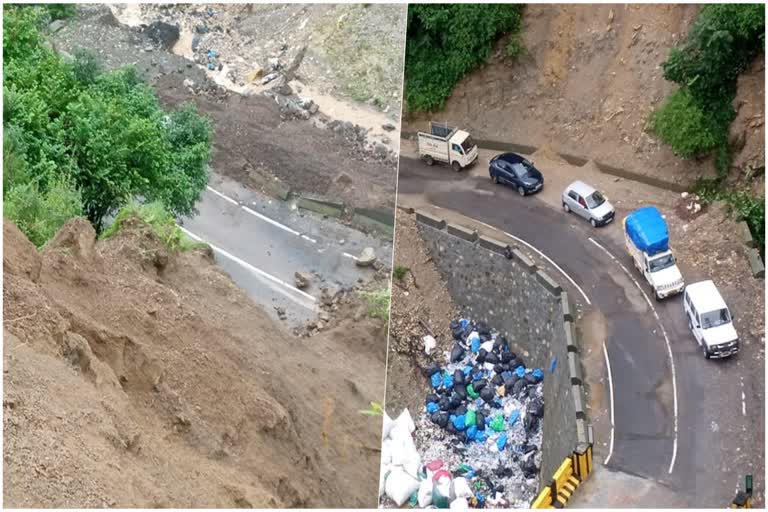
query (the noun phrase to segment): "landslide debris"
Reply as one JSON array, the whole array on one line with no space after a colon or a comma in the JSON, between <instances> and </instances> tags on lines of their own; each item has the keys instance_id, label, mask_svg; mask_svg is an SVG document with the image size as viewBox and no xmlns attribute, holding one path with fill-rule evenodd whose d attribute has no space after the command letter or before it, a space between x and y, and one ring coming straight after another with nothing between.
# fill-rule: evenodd
<instances>
[{"instance_id":1,"label":"landslide debris","mask_svg":"<svg viewBox=\"0 0 768 512\"><path fill-rule=\"evenodd\" d=\"M358 413L382 397L385 350L382 321L369 318L341 319L333 328L303 342L273 323L217 266L205 248L171 254L146 223L126 221L115 235L98 242L89 222L74 218L40 253L11 222L4 221L4 397L4 503L11 507L369 507L376 503L381 420Z\"/></svg>"}]
</instances>

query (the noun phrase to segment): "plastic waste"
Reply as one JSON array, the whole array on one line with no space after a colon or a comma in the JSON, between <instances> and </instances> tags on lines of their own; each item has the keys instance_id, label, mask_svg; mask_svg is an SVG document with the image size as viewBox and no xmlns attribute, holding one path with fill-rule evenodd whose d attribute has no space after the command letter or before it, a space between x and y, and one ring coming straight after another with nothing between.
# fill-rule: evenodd
<instances>
[{"instance_id":1,"label":"plastic waste","mask_svg":"<svg viewBox=\"0 0 768 512\"><path fill-rule=\"evenodd\" d=\"M524 378L526 374L524 366L521 365L517 367L514 372L517 377L520 378Z\"/></svg>"},{"instance_id":2,"label":"plastic waste","mask_svg":"<svg viewBox=\"0 0 768 512\"><path fill-rule=\"evenodd\" d=\"M454 363L459 361L464 357L465 351L462 347L457 344L456 344L452 350L450 357L450 362Z\"/></svg>"},{"instance_id":3,"label":"plastic waste","mask_svg":"<svg viewBox=\"0 0 768 512\"><path fill-rule=\"evenodd\" d=\"M391 430L395 423L385 411L383 414L382 436L382 440L383 439L389 438Z\"/></svg>"},{"instance_id":4,"label":"plastic waste","mask_svg":"<svg viewBox=\"0 0 768 512\"><path fill-rule=\"evenodd\" d=\"M518 410L514 410L510 415L508 422L510 426L514 426L516 424L520 417L520 411Z\"/></svg>"},{"instance_id":5,"label":"plastic waste","mask_svg":"<svg viewBox=\"0 0 768 512\"><path fill-rule=\"evenodd\" d=\"M506 446L507 442L507 435L506 433L502 433L497 439L496 441L496 445L499 451L503 451Z\"/></svg>"},{"instance_id":6,"label":"plastic waste","mask_svg":"<svg viewBox=\"0 0 768 512\"><path fill-rule=\"evenodd\" d=\"M438 508L448 508L452 499L451 494L451 484L452 480L451 475L448 471L443 470L433 475L433 490L432 494L433 500L433 504Z\"/></svg>"},{"instance_id":7,"label":"plastic waste","mask_svg":"<svg viewBox=\"0 0 768 512\"><path fill-rule=\"evenodd\" d=\"M488 403L492 402L495 397L495 393L493 389L489 387L484 387L480 393L480 397L487 403Z\"/></svg>"},{"instance_id":8,"label":"plastic waste","mask_svg":"<svg viewBox=\"0 0 768 512\"><path fill-rule=\"evenodd\" d=\"M431 402L426 405L426 409L427 411L430 415L435 413L439 411L439 409L440 409L438 404L434 402Z\"/></svg>"},{"instance_id":9,"label":"plastic waste","mask_svg":"<svg viewBox=\"0 0 768 512\"><path fill-rule=\"evenodd\" d=\"M470 384L466 386L466 391L469 396L473 399L477 399L480 395L477 392L474 387L474 384Z\"/></svg>"},{"instance_id":10,"label":"plastic waste","mask_svg":"<svg viewBox=\"0 0 768 512\"><path fill-rule=\"evenodd\" d=\"M477 427L477 429L481 431L485 429L485 418L484 414L480 412L476 412L476 419L475 424Z\"/></svg>"},{"instance_id":11,"label":"plastic waste","mask_svg":"<svg viewBox=\"0 0 768 512\"><path fill-rule=\"evenodd\" d=\"M424 350L427 355L430 355L433 349L436 347L437 343L435 339L435 338L430 335L427 335L422 338L422 340L424 344Z\"/></svg>"},{"instance_id":12,"label":"plastic waste","mask_svg":"<svg viewBox=\"0 0 768 512\"><path fill-rule=\"evenodd\" d=\"M440 373L440 366L435 363L431 363L428 368L427 371L427 376L430 377L437 373Z\"/></svg>"},{"instance_id":13,"label":"plastic waste","mask_svg":"<svg viewBox=\"0 0 768 512\"><path fill-rule=\"evenodd\" d=\"M504 430L504 419L503 415L499 414L494 417L491 421L490 427L496 432L500 432Z\"/></svg>"},{"instance_id":14,"label":"plastic waste","mask_svg":"<svg viewBox=\"0 0 768 512\"><path fill-rule=\"evenodd\" d=\"M418 480L405 472L403 469L395 467L390 472L385 481L385 489L386 495L396 503L398 507L403 505L409 498L413 492L417 491L420 485Z\"/></svg>"},{"instance_id":15,"label":"plastic waste","mask_svg":"<svg viewBox=\"0 0 768 512\"><path fill-rule=\"evenodd\" d=\"M465 510L469 508L469 504L467 499L465 498L457 498L450 503L450 507L448 508L452 509Z\"/></svg>"},{"instance_id":16,"label":"plastic waste","mask_svg":"<svg viewBox=\"0 0 768 512\"><path fill-rule=\"evenodd\" d=\"M459 431L463 431L466 427L466 419L464 415L463 414L461 415L457 415L453 416L451 420L455 428Z\"/></svg>"},{"instance_id":17,"label":"plastic waste","mask_svg":"<svg viewBox=\"0 0 768 512\"><path fill-rule=\"evenodd\" d=\"M456 499L465 498L469 498L473 496L473 493L468 482L466 478L462 477L458 477L453 479L452 486L452 494Z\"/></svg>"},{"instance_id":18,"label":"plastic waste","mask_svg":"<svg viewBox=\"0 0 768 512\"><path fill-rule=\"evenodd\" d=\"M425 508L432 504L433 481L429 480L424 480L420 482L420 484L417 493L417 500L419 508Z\"/></svg>"},{"instance_id":19,"label":"plastic waste","mask_svg":"<svg viewBox=\"0 0 768 512\"><path fill-rule=\"evenodd\" d=\"M469 441L475 441L477 437L478 429L477 425L472 425L467 428L466 432L466 436Z\"/></svg>"},{"instance_id":20,"label":"plastic waste","mask_svg":"<svg viewBox=\"0 0 768 512\"><path fill-rule=\"evenodd\" d=\"M436 373L432 375L430 379L432 387L435 388L439 388L442 384L442 377L440 373Z\"/></svg>"},{"instance_id":21,"label":"plastic waste","mask_svg":"<svg viewBox=\"0 0 768 512\"><path fill-rule=\"evenodd\" d=\"M476 425L476 411L472 410L468 410L465 414L465 424L467 427Z\"/></svg>"},{"instance_id":22,"label":"plastic waste","mask_svg":"<svg viewBox=\"0 0 768 512\"><path fill-rule=\"evenodd\" d=\"M541 382L544 378L544 374L542 370L537 368L533 370L532 374L537 380L537 382Z\"/></svg>"},{"instance_id":23,"label":"plastic waste","mask_svg":"<svg viewBox=\"0 0 768 512\"><path fill-rule=\"evenodd\" d=\"M453 376L446 374L443 375L442 383L444 388L449 389L453 388L454 384Z\"/></svg>"}]
</instances>

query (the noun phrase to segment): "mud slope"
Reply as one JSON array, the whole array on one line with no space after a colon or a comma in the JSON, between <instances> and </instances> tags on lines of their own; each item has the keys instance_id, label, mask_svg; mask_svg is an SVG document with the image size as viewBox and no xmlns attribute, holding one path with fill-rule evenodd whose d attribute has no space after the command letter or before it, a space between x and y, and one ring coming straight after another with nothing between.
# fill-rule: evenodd
<instances>
[{"instance_id":1,"label":"mud slope","mask_svg":"<svg viewBox=\"0 0 768 512\"><path fill-rule=\"evenodd\" d=\"M11 507L369 507L375 505L381 421L358 414L373 400L382 401L385 345L381 322L367 319L347 319L332 330L303 342L280 329L219 270L206 250L170 255L146 226L134 222L109 240L97 242L90 224L77 218L66 225L40 254L13 225L4 221L4 477L4 504Z\"/></svg>"},{"instance_id":2,"label":"mud slope","mask_svg":"<svg viewBox=\"0 0 768 512\"><path fill-rule=\"evenodd\" d=\"M677 86L663 79L662 65L670 50L684 40L698 12L697 5L530 5L525 9L523 36L527 54L515 63L503 56L506 40L502 40L486 65L459 83L442 112L413 116L407 121L405 131L423 129L431 116L468 127L476 138L508 141L537 147L548 145L558 151L598 160L606 164L667 181L690 185L698 175L713 176L714 168L710 159L702 161L683 161L645 131L648 117ZM739 93L734 103L740 110L732 138L738 147L734 155L734 166L764 166L763 131L763 82L764 66L762 56L739 82Z\"/></svg>"}]
</instances>

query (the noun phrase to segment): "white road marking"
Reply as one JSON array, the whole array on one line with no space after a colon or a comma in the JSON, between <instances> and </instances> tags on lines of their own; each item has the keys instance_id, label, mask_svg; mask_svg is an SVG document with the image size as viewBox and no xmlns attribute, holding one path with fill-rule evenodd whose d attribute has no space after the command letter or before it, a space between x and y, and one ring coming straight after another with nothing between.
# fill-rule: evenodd
<instances>
[{"instance_id":1,"label":"white road marking","mask_svg":"<svg viewBox=\"0 0 768 512\"><path fill-rule=\"evenodd\" d=\"M351 254L344 252L343 251L342 255L348 258L350 258L356 261L359 259L359 258Z\"/></svg>"},{"instance_id":2,"label":"white road marking","mask_svg":"<svg viewBox=\"0 0 768 512\"><path fill-rule=\"evenodd\" d=\"M286 282L262 270L257 268L241 259L207 241L183 227L179 226L181 230L196 241L207 243L214 251L233 261L243 267L273 283L281 287L269 286L272 288L284 294L298 304L312 311L317 312L317 307L316 305L317 299L311 295L298 289ZM306 300L301 300L293 294L298 295ZM286 289L293 293L294 294L286 293ZM307 304L307 299L312 304Z\"/></svg>"},{"instance_id":3,"label":"white road marking","mask_svg":"<svg viewBox=\"0 0 768 512\"><path fill-rule=\"evenodd\" d=\"M636 286L648 304L660 328L667 347L670 363L672 376L674 413L674 431L673 452L668 472L670 474L672 473L676 459L678 444L678 403L676 381L676 371L670 342L668 336L659 316L650 299L639 283L620 261L609 251L592 238L588 240L604 252L616 263L617 263L620 267Z\"/></svg>"},{"instance_id":4,"label":"white road marking","mask_svg":"<svg viewBox=\"0 0 768 512\"><path fill-rule=\"evenodd\" d=\"M245 205L241 205L238 201L216 190L210 186L205 187L213 193L225 200L241 208L248 213L262 220L279 228L296 236L298 236L313 243L317 241L313 239L273 219L255 211Z\"/></svg>"},{"instance_id":5,"label":"white road marking","mask_svg":"<svg viewBox=\"0 0 768 512\"><path fill-rule=\"evenodd\" d=\"M743 416L746 416L746 398L744 390L744 386L743 377L740 379L741 389L742 408L742 412Z\"/></svg>"},{"instance_id":6,"label":"white road marking","mask_svg":"<svg viewBox=\"0 0 768 512\"><path fill-rule=\"evenodd\" d=\"M591 302L586 294L580 286L559 266L550 258L538 249L524 240L509 233L504 232L505 235L523 244L531 250L537 253L537 254L548 262L556 269L579 291L589 306Z\"/></svg>"},{"instance_id":7,"label":"white road marking","mask_svg":"<svg viewBox=\"0 0 768 512\"><path fill-rule=\"evenodd\" d=\"M606 362L608 372L608 376L610 395L610 418L611 424L610 441L609 452L603 464L607 465L611 459L614 446L614 392L612 382L612 375L610 363L605 342L604 341L603 350Z\"/></svg>"}]
</instances>

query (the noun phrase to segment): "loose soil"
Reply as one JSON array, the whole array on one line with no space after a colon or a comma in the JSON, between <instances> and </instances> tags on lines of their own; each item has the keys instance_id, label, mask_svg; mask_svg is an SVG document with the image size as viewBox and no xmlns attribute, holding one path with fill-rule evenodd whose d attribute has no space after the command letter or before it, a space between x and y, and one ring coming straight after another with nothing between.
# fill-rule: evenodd
<instances>
[{"instance_id":1,"label":"loose soil","mask_svg":"<svg viewBox=\"0 0 768 512\"><path fill-rule=\"evenodd\" d=\"M692 186L697 176L715 176L712 159L683 161L646 130L649 117L678 86L663 79L662 65L671 50L683 41L698 13L697 5L608 5L558 5L533 4L525 6L523 40L528 53L515 62L505 56L506 37L501 39L487 63L458 83L442 112L410 116L404 123L404 131L424 130L429 119L445 120L469 130L475 138L506 141L536 147L549 145L556 151L596 160L608 165L674 183ZM739 80L736 101L738 116L731 129L733 160L732 177L762 194L764 187L764 58L762 54Z\"/></svg>"},{"instance_id":2,"label":"loose soil","mask_svg":"<svg viewBox=\"0 0 768 512\"><path fill-rule=\"evenodd\" d=\"M42 252L38 252L13 224L4 221L4 397L4 503L11 507L227 508L242 507L373 507L376 503L381 418L359 414L374 401L382 402L386 336L384 322L361 315L338 317L332 328L309 339L297 339L272 322L216 265L209 250L169 253L155 235L140 222L130 222L109 240L96 241L93 229L84 219L74 219L64 226Z\"/></svg>"},{"instance_id":3,"label":"loose soil","mask_svg":"<svg viewBox=\"0 0 768 512\"><path fill-rule=\"evenodd\" d=\"M389 146L367 139L371 128L359 127L344 119L332 119L320 111L307 120L297 119L282 111L275 98L260 94L242 95L218 85L195 63L171 52L148 36L149 29L121 25L107 5L80 5L77 16L51 37L55 48L66 56L78 48L85 48L93 52L108 70L127 65L135 65L155 88L162 103L168 108L190 101L215 122L214 149L211 166L216 172L235 179L254 189L269 192L269 182L278 181L299 195L312 194L338 200L355 207L395 207L396 159L391 150L397 143L389 140ZM291 10L281 9L274 14L289 16Z\"/></svg>"},{"instance_id":4,"label":"loose soil","mask_svg":"<svg viewBox=\"0 0 768 512\"><path fill-rule=\"evenodd\" d=\"M408 269L403 279L393 278L387 368L386 410L395 416L407 407L414 416L424 407L423 398L426 394L428 381L424 372L432 361L444 362L441 354L450 350L453 344L449 323L457 317L458 310L449 294L445 283L439 274L419 233L413 215L397 210L393 268L402 267ZM431 333L438 342L429 357L425 352L422 338Z\"/></svg>"}]
</instances>

